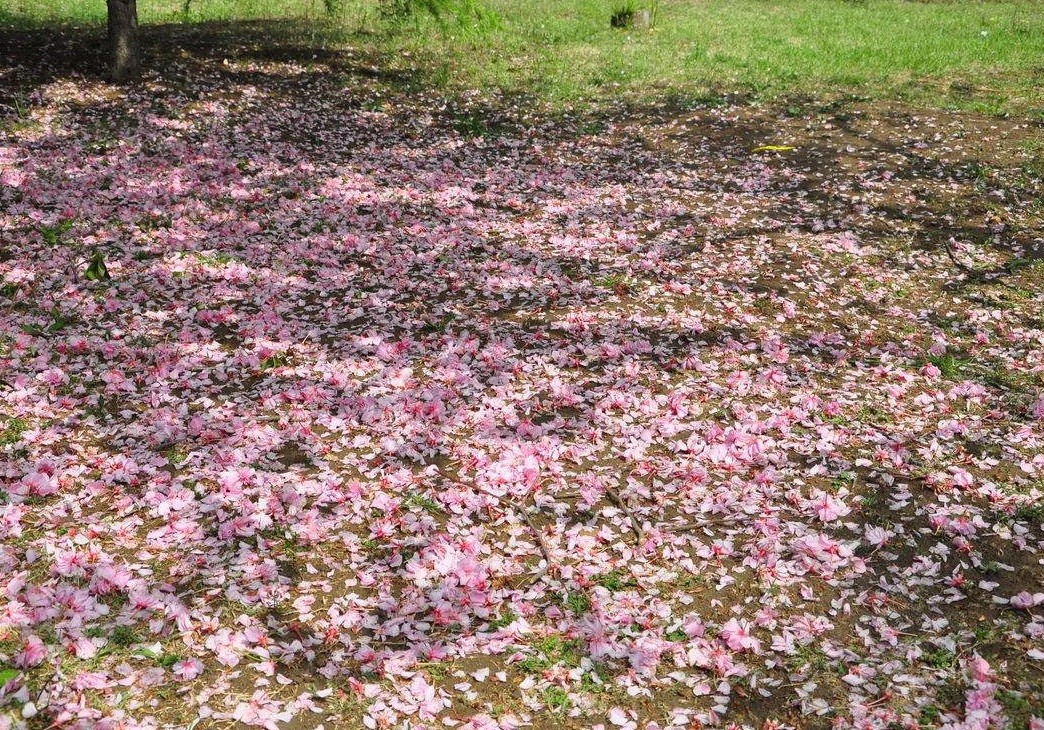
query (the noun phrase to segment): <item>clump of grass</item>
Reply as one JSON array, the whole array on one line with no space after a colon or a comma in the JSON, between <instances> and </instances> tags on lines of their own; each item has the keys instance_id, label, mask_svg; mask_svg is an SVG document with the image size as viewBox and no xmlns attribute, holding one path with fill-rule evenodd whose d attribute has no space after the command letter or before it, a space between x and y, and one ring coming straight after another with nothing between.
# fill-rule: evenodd
<instances>
[{"instance_id":1,"label":"clump of grass","mask_svg":"<svg viewBox=\"0 0 1044 730\"><path fill-rule=\"evenodd\" d=\"M198 262L206 266L221 266L237 261L233 255L222 252L211 253L199 252L194 255Z\"/></svg>"},{"instance_id":2,"label":"clump of grass","mask_svg":"<svg viewBox=\"0 0 1044 730\"><path fill-rule=\"evenodd\" d=\"M582 642L578 639L567 639L557 635L550 635L534 642L533 646L539 653L535 655L528 656L519 661L516 666L524 672L538 674L552 667L560 664L570 668L574 668L579 666L584 655L582 649Z\"/></svg>"},{"instance_id":3,"label":"clump of grass","mask_svg":"<svg viewBox=\"0 0 1044 730\"><path fill-rule=\"evenodd\" d=\"M10 446L18 442L21 438L22 434L26 432L29 428L28 422L23 419L14 417L10 417L0 421L0 447Z\"/></svg>"},{"instance_id":4,"label":"clump of grass","mask_svg":"<svg viewBox=\"0 0 1044 730\"><path fill-rule=\"evenodd\" d=\"M189 458L191 454L190 450L185 445L176 445L169 448L166 453L166 457L169 464L176 468L184 464Z\"/></svg>"},{"instance_id":5,"label":"clump of grass","mask_svg":"<svg viewBox=\"0 0 1044 730\"><path fill-rule=\"evenodd\" d=\"M815 643L810 643L798 646L793 656L789 658L789 663L794 669L816 673L821 673L827 671L831 668L831 662L829 657L819 645Z\"/></svg>"},{"instance_id":6,"label":"clump of grass","mask_svg":"<svg viewBox=\"0 0 1044 730\"><path fill-rule=\"evenodd\" d=\"M569 709L572 704L567 691L561 687L556 686L552 686L545 689L543 693L543 697L546 707L553 712L563 712Z\"/></svg>"},{"instance_id":7,"label":"clump of grass","mask_svg":"<svg viewBox=\"0 0 1044 730\"><path fill-rule=\"evenodd\" d=\"M381 543L375 540L368 538L360 540L360 546L364 551L372 553L375 552L380 551L383 547Z\"/></svg>"},{"instance_id":8,"label":"clump of grass","mask_svg":"<svg viewBox=\"0 0 1044 730\"><path fill-rule=\"evenodd\" d=\"M605 574L593 576L592 580L595 584L603 587L612 592L616 592L635 585L633 580L624 570L614 570Z\"/></svg>"},{"instance_id":9,"label":"clump of grass","mask_svg":"<svg viewBox=\"0 0 1044 730\"><path fill-rule=\"evenodd\" d=\"M289 364L290 358L287 353L278 353L263 359L260 365L262 370L269 370L285 366Z\"/></svg>"},{"instance_id":10,"label":"clump of grass","mask_svg":"<svg viewBox=\"0 0 1044 730\"><path fill-rule=\"evenodd\" d=\"M634 282L625 275L617 273L609 273L592 281L596 286L607 289L612 290L615 294L623 296L631 292L634 288Z\"/></svg>"},{"instance_id":11,"label":"clump of grass","mask_svg":"<svg viewBox=\"0 0 1044 730\"><path fill-rule=\"evenodd\" d=\"M857 476L855 472L847 471L842 471L831 481L831 488L836 492L843 488L849 488L853 487L857 479Z\"/></svg>"},{"instance_id":12,"label":"clump of grass","mask_svg":"<svg viewBox=\"0 0 1044 730\"><path fill-rule=\"evenodd\" d=\"M956 379L960 377L967 362L950 354L936 356L931 354L925 358L925 364L929 364L933 365L939 370L942 377L946 379Z\"/></svg>"},{"instance_id":13,"label":"clump of grass","mask_svg":"<svg viewBox=\"0 0 1044 730\"><path fill-rule=\"evenodd\" d=\"M455 114L452 124L455 130L463 136L473 138L490 136L492 133L492 128L483 117L477 114L469 112Z\"/></svg>"},{"instance_id":14,"label":"clump of grass","mask_svg":"<svg viewBox=\"0 0 1044 730\"><path fill-rule=\"evenodd\" d=\"M565 607L578 616L583 616L590 612L592 607L590 600L586 593L582 591L569 591L565 598Z\"/></svg>"},{"instance_id":15,"label":"clump of grass","mask_svg":"<svg viewBox=\"0 0 1044 730\"><path fill-rule=\"evenodd\" d=\"M953 651L943 648L938 648L927 651L922 654L923 661L930 666L938 669L949 670L957 667L957 656Z\"/></svg>"},{"instance_id":16,"label":"clump of grass","mask_svg":"<svg viewBox=\"0 0 1044 730\"><path fill-rule=\"evenodd\" d=\"M977 644L984 644L992 642L996 639L997 632L997 628L990 623L980 623L975 626L973 633L974 639Z\"/></svg>"},{"instance_id":17,"label":"clump of grass","mask_svg":"<svg viewBox=\"0 0 1044 730\"><path fill-rule=\"evenodd\" d=\"M53 225L41 225L39 229L40 234L45 243L53 247L60 245L63 241L65 235L73 226L73 219L64 219Z\"/></svg>"},{"instance_id":18,"label":"clump of grass","mask_svg":"<svg viewBox=\"0 0 1044 730\"><path fill-rule=\"evenodd\" d=\"M665 639L672 642L684 642L689 639L688 635L680 629L674 629L664 634Z\"/></svg>"},{"instance_id":19,"label":"clump of grass","mask_svg":"<svg viewBox=\"0 0 1044 730\"><path fill-rule=\"evenodd\" d=\"M126 648L141 642L141 639L131 626L120 625L113 628L113 630L108 634L108 638L111 643L117 647Z\"/></svg>"},{"instance_id":20,"label":"clump of grass","mask_svg":"<svg viewBox=\"0 0 1044 730\"><path fill-rule=\"evenodd\" d=\"M403 501L403 505L407 507L417 507L426 512L433 515L440 515L445 513L441 505L434 500L424 495L418 494L411 494Z\"/></svg>"},{"instance_id":21,"label":"clump of grass","mask_svg":"<svg viewBox=\"0 0 1044 730\"><path fill-rule=\"evenodd\" d=\"M921 708L919 715L919 725L924 728L935 727L941 718L942 711L935 704L930 704Z\"/></svg>"},{"instance_id":22,"label":"clump of grass","mask_svg":"<svg viewBox=\"0 0 1044 730\"><path fill-rule=\"evenodd\" d=\"M614 28L622 29L628 27L632 24L637 8L636 4L632 2L618 4L614 10L610 18L610 25Z\"/></svg>"},{"instance_id":23,"label":"clump of grass","mask_svg":"<svg viewBox=\"0 0 1044 730\"><path fill-rule=\"evenodd\" d=\"M488 621L488 625L491 630L499 630L513 623L519 616L509 609L502 614Z\"/></svg>"},{"instance_id":24,"label":"clump of grass","mask_svg":"<svg viewBox=\"0 0 1044 730\"><path fill-rule=\"evenodd\" d=\"M1031 522L1044 522L1044 503L1021 503L1015 509L1014 516L1015 520Z\"/></svg>"},{"instance_id":25,"label":"clump of grass","mask_svg":"<svg viewBox=\"0 0 1044 730\"><path fill-rule=\"evenodd\" d=\"M1044 714L1044 706L1032 703L1023 693L1011 690L1002 689L997 694L997 698L1004 709L1009 721L1009 727L1016 728L1028 727L1031 717Z\"/></svg>"}]
</instances>

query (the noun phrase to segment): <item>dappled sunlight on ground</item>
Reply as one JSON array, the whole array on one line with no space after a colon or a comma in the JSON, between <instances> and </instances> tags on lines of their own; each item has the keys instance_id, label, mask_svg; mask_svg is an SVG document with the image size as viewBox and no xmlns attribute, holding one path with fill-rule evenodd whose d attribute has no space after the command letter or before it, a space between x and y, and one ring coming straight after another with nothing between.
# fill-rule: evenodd
<instances>
[{"instance_id":1,"label":"dappled sunlight on ground","mask_svg":"<svg viewBox=\"0 0 1044 730\"><path fill-rule=\"evenodd\" d=\"M1017 122L878 107L810 108L795 116L735 104L696 109L630 109L573 117L485 105L470 109L313 63L248 59L174 68L126 94L97 81L53 78L37 87L22 118L9 118L0 149L0 538L0 711L65 727L259 726L264 727L699 727L734 723L768 727L1025 727L1044 712L1044 546L1041 471L1044 467L1040 171L1020 163L1018 142L1035 131Z\"/></svg>"}]
</instances>

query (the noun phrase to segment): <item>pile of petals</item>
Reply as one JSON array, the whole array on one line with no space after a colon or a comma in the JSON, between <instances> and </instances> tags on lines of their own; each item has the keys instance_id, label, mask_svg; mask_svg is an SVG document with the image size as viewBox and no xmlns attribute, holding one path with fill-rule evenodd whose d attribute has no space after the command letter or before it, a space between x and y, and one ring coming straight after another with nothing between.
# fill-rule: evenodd
<instances>
[{"instance_id":1,"label":"pile of petals","mask_svg":"<svg viewBox=\"0 0 1044 730\"><path fill-rule=\"evenodd\" d=\"M1016 121L863 112L839 122L827 112L794 121L746 106L608 116L605 124L518 111L474 135L467 107L343 79L323 66L231 61L203 72L158 74L131 91L92 82L54 81L35 90L24 122L4 128L0 150L0 728L324 727L506 729L555 726L676 730L693 727L1044 728L1044 276L1037 265L1007 266L1013 251L1029 260L1041 244L1040 182L1013 163L984 176L971 141L1020 133Z\"/></svg>"}]
</instances>

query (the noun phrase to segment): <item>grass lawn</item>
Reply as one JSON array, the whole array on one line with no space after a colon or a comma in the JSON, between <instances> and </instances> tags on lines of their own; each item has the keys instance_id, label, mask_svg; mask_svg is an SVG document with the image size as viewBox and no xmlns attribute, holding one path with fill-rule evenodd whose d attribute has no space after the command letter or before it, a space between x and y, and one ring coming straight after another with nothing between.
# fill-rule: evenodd
<instances>
[{"instance_id":1,"label":"grass lawn","mask_svg":"<svg viewBox=\"0 0 1044 730\"><path fill-rule=\"evenodd\" d=\"M488 17L462 25L450 17L439 25L426 18L394 29L381 22L372 2L340 0L331 15L319 0L238 1L194 0L186 13L180 1L139 2L142 24L279 18L303 21L282 28L318 45L354 46L384 56L390 66L424 74L424 84L453 89L491 88L528 93L557 102L670 94L698 100L739 93L761 98L783 95L856 96L996 113L1041 113L1044 108L1044 15L1037 0L947 2L891 0L662 0L655 3L655 27L646 31L612 30L608 21L614 6L609 0L490 0ZM96 24L104 22L104 2L12 0L0 14L10 22Z\"/></svg>"}]
</instances>

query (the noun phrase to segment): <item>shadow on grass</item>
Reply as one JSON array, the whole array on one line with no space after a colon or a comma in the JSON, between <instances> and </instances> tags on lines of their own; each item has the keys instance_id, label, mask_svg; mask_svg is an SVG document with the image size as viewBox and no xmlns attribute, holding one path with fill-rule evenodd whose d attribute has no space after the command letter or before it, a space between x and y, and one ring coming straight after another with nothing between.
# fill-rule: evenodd
<instances>
[{"instance_id":1,"label":"shadow on grass","mask_svg":"<svg viewBox=\"0 0 1044 730\"><path fill-rule=\"evenodd\" d=\"M266 63L322 64L327 72L358 76L398 86L416 86L424 82L417 78L423 71L398 72L382 69L379 56L330 48L333 43L342 46L354 37L352 33L320 20L280 19L270 20L217 21L147 25L140 27L143 68L166 77L191 79L193 72L216 70L227 60ZM10 105L14 99L28 98L38 87L60 80L108 80L107 40L104 28L99 26L46 25L26 22L14 16L0 16L0 56L3 60L4 73L0 83L0 104ZM230 73L227 78L230 86L242 80Z\"/></svg>"}]
</instances>

